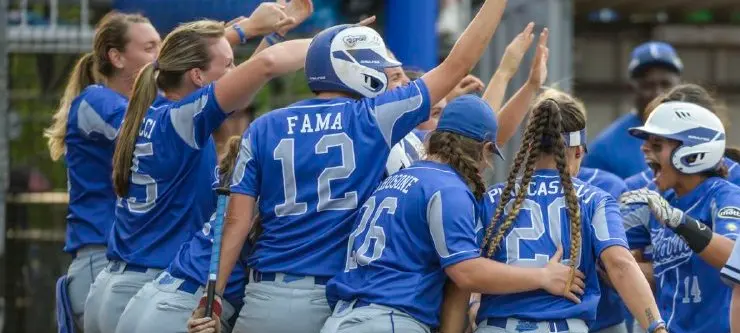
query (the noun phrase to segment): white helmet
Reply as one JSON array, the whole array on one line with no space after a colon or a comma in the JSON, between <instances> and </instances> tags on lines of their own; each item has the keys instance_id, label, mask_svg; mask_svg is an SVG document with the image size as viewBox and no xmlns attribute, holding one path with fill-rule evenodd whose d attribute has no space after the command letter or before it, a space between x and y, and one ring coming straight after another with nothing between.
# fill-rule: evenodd
<instances>
[{"instance_id":1,"label":"white helmet","mask_svg":"<svg viewBox=\"0 0 740 333\"><path fill-rule=\"evenodd\" d=\"M643 126L628 129L630 134L641 139L645 139L652 135L677 141L681 144L672 152L671 160L674 167L681 172L687 174L694 174L712 170L716 168L722 160L726 143L725 129L720 119L712 112L696 104L683 102L667 102L661 104L652 112Z\"/></svg>"}]
</instances>

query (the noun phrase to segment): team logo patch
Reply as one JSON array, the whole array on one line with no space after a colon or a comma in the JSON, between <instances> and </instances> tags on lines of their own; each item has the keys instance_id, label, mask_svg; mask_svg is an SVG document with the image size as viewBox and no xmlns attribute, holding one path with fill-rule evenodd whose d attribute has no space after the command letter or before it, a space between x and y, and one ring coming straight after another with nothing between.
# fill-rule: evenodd
<instances>
[{"instance_id":1,"label":"team logo patch","mask_svg":"<svg viewBox=\"0 0 740 333\"><path fill-rule=\"evenodd\" d=\"M740 221L740 208L730 206L732 207L725 207L720 210L717 215L718 217L723 218L739 219Z\"/></svg>"},{"instance_id":2,"label":"team logo patch","mask_svg":"<svg viewBox=\"0 0 740 333\"><path fill-rule=\"evenodd\" d=\"M343 41L347 47L354 47L358 42L367 40L367 36L365 35L350 35L343 38Z\"/></svg>"},{"instance_id":3,"label":"team logo patch","mask_svg":"<svg viewBox=\"0 0 740 333\"><path fill-rule=\"evenodd\" d=\"M525 321L520 319L515 329L519 332L524 332L533 331L538 329L538 326L536 322Z\"/></svg>"}]
</instances>

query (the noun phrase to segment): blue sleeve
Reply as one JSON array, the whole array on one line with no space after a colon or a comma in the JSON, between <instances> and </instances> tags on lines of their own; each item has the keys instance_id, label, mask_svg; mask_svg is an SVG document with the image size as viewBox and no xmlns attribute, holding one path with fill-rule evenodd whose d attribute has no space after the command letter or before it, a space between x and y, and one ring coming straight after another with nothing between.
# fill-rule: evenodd
<instances>
[{"instance_id":1,"label":"blue sleeve","mask_svg":"<svg viewBox=\"0 0 740 333\"><path fill-rule=\"evenodd\" d=\"M601 141L604 138L597 138L588 148L588 152L585 156L582 162L582 167L586 167L591 168L605 170L609 171L609 167L607 163L605 163L602 155L604 150L599 147Z\"/></svg>"},{"instance_id":2,"label":"blue sleeve","mask_svg":"<svg viewBox=\"0 0 740 333\"><path fill-rule=\"evenodd\" d=\"M720 191L715 198L715 204L712 210L713 224L712 228L715 233L722 235L733 240L736 240L738 233L738 229L740 226L740 189L739 189L733 185L728 185L734 188L730 191Z\"/></svg>"},{"instance_id":3,"label":"blue sleeve","mask_svg":"<svg viewBox=\"0 0 740 333\"><path fill-rule=\"evenodd\" d=\"M630 249L642 249L652 244L649 229L649 224L652 217L649 207L645 204L632 204L628 205L622 205L621 212L625 233Z\"/></svg>"},{"instance_id":4,"label":"blue sleeve","mask_svg":"<svg viewBox=\"0 0 740 333\"><path fill-rule=\"evenodd\" d=\"M621 214L618 205L613 197L604 195L603 199L597 203L591 221L592 240L596 256L600 257L601 252L607 248L616 245L628 248Z\"/></svg>"},{"instance_id":5,"label":"blue sleeve","mask_svg":"<svg viewBox=\"0 0 740 333\"><path fill-rule=\"evenodd\" d=\"M726 283L731 286L736 285L740 285L740 242L735 242L734 248L731 254L729 259L726 264L721 271L721 276Z\"/></svg>"},{"instance_id":6,"label":"blue sleeve","mask_svg":"<svg viewBox=\"0 0 740 333\"><path fill-rule=\"evenodd\" d=\"M443 268L467 260L479 257L479 249L475 229L477 224L475 200L469 192L458 188L449 188L435 192L429 200L427 207L427 220L434 246Z\"/></svg>"},{"instance_id":7,"label":"blue sleeve","mask_svg":"<svg viewBox=\"0 0 740 333\"><path fill-rule=\"evenodd\" d=\"M99 140L114 141L116 137L127 107L127 103L105 98L101 96L91 96L89 101L84 98L79 100L77 104L77 126L81 133L93 140Z\"/></svg>"},{"instance_id":8,"label":"blue sleeve","mask_svg":"<svg viewBox=\"0 0 740 333\"><path fill-rule=\"evenodd\" d=\"M243 136L240 144L240 148L232 177L231 192L251 196L256 198L259 196L260 182L260 169L254 153L254 147L256 147L256 130L253 123Z\"/></svg>"},{"instance_id":9,"label":"blue sleeve","mask_svg":"<svg viewBox=\"0 0 740 333\"><path fill-rule=\"evenodd\" d=\"M374 98L365 98L360 101L362 111L369 110L369 118L365 118L360 115L357 118L366 119L379 131L383 138L389 149L395 145L418 125L428 119L431 109L429 92L425 84L422 80L416 80L405 86L399 87L395 89L387 91Z\"/></svg>"},{"instance_id":10,"label":"blue sleeve","mask_svg":"<svg viewBox=\"0 0 740 333\"><path fill-rule=\"evenodd\" d=\"M172 105L169 114L172 126L179 137L189 146L194 149L198 150L207 143L212 133L217 129L229 115L223 111L216 100L214 93L214 82L192 93L183 99Z\"/></svg>"}]
</instances>

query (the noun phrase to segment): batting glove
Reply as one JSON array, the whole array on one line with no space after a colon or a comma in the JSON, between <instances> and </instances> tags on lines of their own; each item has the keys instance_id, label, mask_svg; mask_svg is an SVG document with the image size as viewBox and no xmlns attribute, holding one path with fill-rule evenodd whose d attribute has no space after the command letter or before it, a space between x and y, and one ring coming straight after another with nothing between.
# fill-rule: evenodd
<instances>
[{"instance_id":1,"label":"batting glove","mask_svg":"<svg viewBox=\"0 0 740 333\"><path fill-rule=\"evenodd\" d=\"M673 229L686 222L685 215L683 211L672 206L657 192L644 188L638 190L630 191L623 194L620 198L620 202L623 204L647 204L649 207L652 213L660 223L671 229Z\"/></svg>"}]
</instances>

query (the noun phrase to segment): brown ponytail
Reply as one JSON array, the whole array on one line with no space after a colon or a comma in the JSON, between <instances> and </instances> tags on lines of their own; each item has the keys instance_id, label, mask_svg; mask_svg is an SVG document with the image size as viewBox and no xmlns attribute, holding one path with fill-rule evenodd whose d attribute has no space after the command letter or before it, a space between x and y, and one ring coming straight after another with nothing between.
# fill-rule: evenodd
<instances>
[{"instance_id":1,"label":"brown ponytail","mask_svg":"<svg viewBox=\"0 0 740 333\"><path fill-rule=\"evenodd\" d=\"M477 199L480 199L485 191L485 186L478 169L478 162L483 156L484 143L450 132L440 131L433 131L429 136L427 140L427 154L438 158L443 162L448 164L457 171L471 190Z\"/></svg>"}]
</instances>

